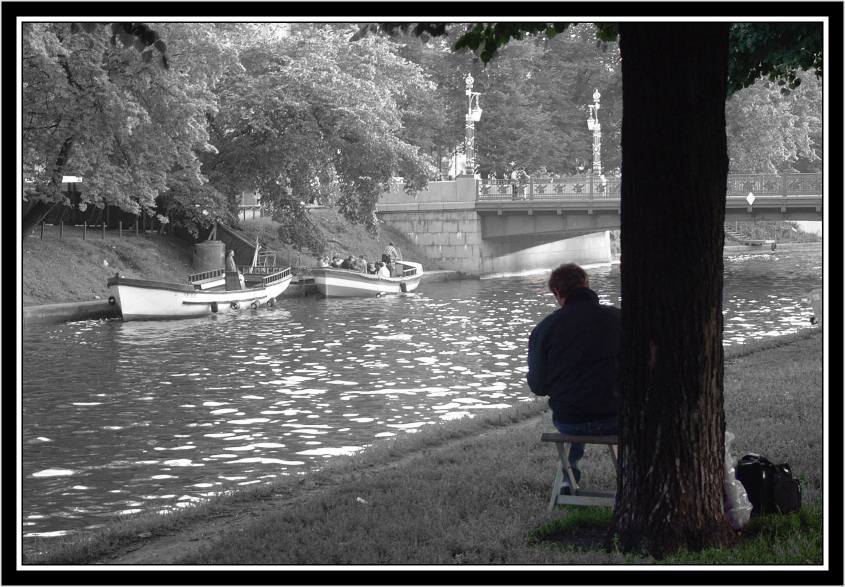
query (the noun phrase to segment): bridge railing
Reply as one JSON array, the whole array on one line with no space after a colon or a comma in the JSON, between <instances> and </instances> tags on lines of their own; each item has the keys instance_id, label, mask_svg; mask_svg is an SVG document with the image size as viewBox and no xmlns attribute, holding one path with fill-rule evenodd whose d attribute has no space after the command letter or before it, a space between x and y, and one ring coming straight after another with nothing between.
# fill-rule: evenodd
<instances>
[{"instance_id":1,"label":"bridge railing","mask_svg":"<svg viewBox=\"0 0 845 587\"><path fill-rule=\"evenodd\" d=\"M727 197L747 197L749 193L753 193L755 197L760 196L817 195L823 194L823 177L821 173L810 173L808 174L729 174L727 184Z\"/></svg>"},{"instance_id":2,"label":"bridge railing","mask_svg":"<svg viewBox=\"0 0 845 587\"><path fill-rule=\"evenodd\" d=\"M529 177L525 182L517 182L506 179L483 179L478 181L478 201L529 200L583 200L620 198L621 179L617 177L607 177L603 179L597 176L572 176L563 178L539 178Z\"/></svg>"},{"instance_id":3,"label":"bridge railing","mask_svg":"<svg viewBox=\"0 0 845 587\"><path fill-rule=\"evenodd\" d=\"M508 179L482 179L477 181L477 201L535 200L592 200L621 198L621 178L585 175L559 178L539 178L529 177L526 181L518 182ZM749 193L759 196L819 195L823 194L823 177L821 173L808 174L728 174L726 197L747 197Z\"/></svg>"}]
</instances>

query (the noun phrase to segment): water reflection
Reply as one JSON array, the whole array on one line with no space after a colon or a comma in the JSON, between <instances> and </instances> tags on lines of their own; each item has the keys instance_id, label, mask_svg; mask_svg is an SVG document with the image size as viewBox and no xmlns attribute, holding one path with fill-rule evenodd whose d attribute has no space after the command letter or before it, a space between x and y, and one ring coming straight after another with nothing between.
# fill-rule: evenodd
<instances>
[{"instance_id":1,"label":"water reflection","mask_svg":"<svg viewBox=\"0 0 845 587\"><path fill-rule=\"evenodd\" d=\"M23 503L25 536L49 535L98 526L117 514L182 507L223 491L266 481L280 475L303 474L320 466L330 456L355 453L378 439L416 432L424 427L533 398L524 383L526 338L535 323L554 308L554 298L546 291L544 275L429 284L413 293L372 299L325 300L315 297L291 299L270 309L168 322L84 322L26 329L23 342ZM760 257L725 259L725 345L791 331L806 324L810 313L806 293L821 284L818 256L780 253ZM619 266L592 267L590 279L604 302L619 303Z\"/></svg>"}]
</instances>

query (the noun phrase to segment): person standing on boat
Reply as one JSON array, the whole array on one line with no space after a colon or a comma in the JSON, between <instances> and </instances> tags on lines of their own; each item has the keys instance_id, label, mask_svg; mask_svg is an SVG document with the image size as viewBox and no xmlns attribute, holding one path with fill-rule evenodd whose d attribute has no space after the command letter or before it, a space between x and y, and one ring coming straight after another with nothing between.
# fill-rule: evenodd
<instances>
[{"instance_id":1,"label":"person standing on boat","mask_svg":"<svg viewBox=\"0 0 845 587\"><path fill-rule=\"evenodd\" d=\"M229 249L225 264L226 266L226 272L237 272L238 270L235 262L234 255L234 251Z\"/></svg>"},{"instance_id":2,"label":"person standing on boat","mask_svg":"<svg viewBox=\"0 0 845 587\"><path fill-rule=\"evenodd\" d=\"M233 250L229 250L225 263L225 282L227 290L240 289L244 289L244 279L238 270L235 262Z\"/></svg>"},{"instance_id":3,"label":"person standing on boat","mask_svg":"<svg viewBox=\"0 0 845 587\"><path fill-rule=\"evenodd\" d=\"M600 304L597 294L590 288L587 274L580 266L571 263L559 266L550 275L548 286L560 307L541 321L531 332L528 344L528 385L535 395L548 397L555 428L563 434L586 435L617 435L617 425L619 394L619 379L618 375L621 331L621 310L613 306ZM577 465L584 453L584 444L572 444L568 458L577 483L582 475ZM563 492L571 492L568 481L564 481Z\"/></svg>"},{"instance_id":4,"label":"person standing on boat","mask_svg":"<svg viewBox=\"0 0 845 587\"><path fill-rule=\"evenodd\" d=\"M397 258L398 254L397 250L393 243L389 241L389 244L384 248L382 256L382 261L386 263L391 263Z\"/></svg>"}]
</instances>

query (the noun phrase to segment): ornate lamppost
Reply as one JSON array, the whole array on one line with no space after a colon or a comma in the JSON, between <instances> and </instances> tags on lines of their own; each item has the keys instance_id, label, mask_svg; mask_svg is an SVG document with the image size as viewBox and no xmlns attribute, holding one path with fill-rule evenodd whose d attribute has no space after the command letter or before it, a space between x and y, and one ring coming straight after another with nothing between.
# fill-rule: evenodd
<instances>
[{"instance_id":1,"label":"ornate lamppost","mask_svg":"<svg viewBox=\"0 0 845 587\"><path fill-rule=\"evenodd\" d=\"M479 105L479 93L472 91L474 80L471 74L467 74L465 79L466 89L466 94L468 98L468 108L465 117L466 124L465 133L465 148L466 156L465 173L472 176L476 176L476 152L474 142L474 124L480 120L482 110Z\"/></svg>"},{"instance_id":2,"label":"ornate lamppost","mask_svg":"<svg viewBox=\"0 0 845 587\"><path fill-rule=\"evenodd\" d=\"M588 105L590 113L587 121L588 127L593 133L593 163L592 170L594 174L601 175L602 171L601 164L601 127L597 115L600 108L600 99L601 95L597 88L592 95L595 104Z\"/></svg>"}]
</instances>

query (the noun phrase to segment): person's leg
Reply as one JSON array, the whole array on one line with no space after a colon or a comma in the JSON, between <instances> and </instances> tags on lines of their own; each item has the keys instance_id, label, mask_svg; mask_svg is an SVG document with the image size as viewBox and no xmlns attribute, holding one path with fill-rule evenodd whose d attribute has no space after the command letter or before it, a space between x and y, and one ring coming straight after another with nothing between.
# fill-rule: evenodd
<instances>
[{"instance_id":1,"label":"person's leg","mask_svg":"<svg viewBox=\"0 0 845 587\"><path fill-rule=\"evenodd\" d=\"M559 432L563 434L600 436L609 435L616 435L618 432L618 419L615 417L606 419L580 423L564 423L554 420L553 423ZM585 445L581 443L573 443L570 448L569 457L569 462L573 472L576 482L580 482L581 474L578 464L585 452Z\"/></svg>"},{"instance_id":2,"label":"person's leg","mask_svg":"<svg viewBox=\"0 0 845 587\"><path fill-rule=\"evenodd\" d=\"M572 443L570 446L569 456L568 460L573 472L576 482L580 482L581 474L578 464L585 452L585 445L582 443ZM554 420L553 424L561 434L583 435L590 434L589 429L583 423L562 423Z\"/></svg>"}]
</instances>

